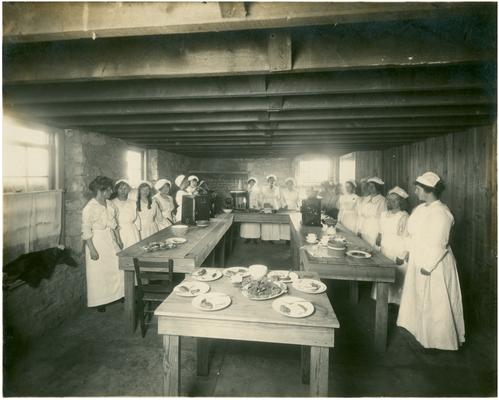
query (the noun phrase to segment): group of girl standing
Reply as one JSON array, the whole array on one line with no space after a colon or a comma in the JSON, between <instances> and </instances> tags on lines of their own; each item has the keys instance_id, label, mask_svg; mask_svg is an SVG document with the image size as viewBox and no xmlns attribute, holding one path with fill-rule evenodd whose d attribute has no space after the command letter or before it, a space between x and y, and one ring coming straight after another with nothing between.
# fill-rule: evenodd
<instances>
[{"instance_id":1,"label":"group of girl standing","mask_svg":"<svg viewBox=\"0 0 499 400\"><path fill-rule=\"evenodd\" d=\"M360 181L361 196L355 195L356 183L352 180L345 184L346 193L339 198L339 221L347 228L360 236L373 247L378 247L383 254L397 264L396 282L389 289L389 302L400 304L397 324L406 329L426 348L434 348L448 350L456 350L465 340L465 334L461 294L455 258L449 245L449 235L454 219L448 207L439 200L445 187L440 177L432 172L426 172L415 180L415 193L421 204L414 208L410 216L407 210L408 192L397 186L388 191L386 199L383 195L384 182L377 176Z\"/></svg>"},{"instance_id":2,"label":"group of girl standing","mask_svg":"<svg viewBox=\"0 0 499 400\"><path fill-rule=\"evenodd\" d=\"M124 296L124 280L123 271L119 271L117 252L132 245L173 224L181 215L181 207L177 207L177 211L175 215L175 202L169 194L172 184L168 179L160 179L153 185L146 181L142 181L135 190L126 179L121 179L115 182L108 177L98 176L90 183L89 188L93 195L92 199L87 203L82 212L82 239L85 243L87 286L87 301L89 307L98 307L98 311L104 311L104 305L120 299ZM182 175L175 180L178 187L177 197L181 201L182 196L195 190L185 191L190 185L188 180Z\"/></svg>"}]
</instances>

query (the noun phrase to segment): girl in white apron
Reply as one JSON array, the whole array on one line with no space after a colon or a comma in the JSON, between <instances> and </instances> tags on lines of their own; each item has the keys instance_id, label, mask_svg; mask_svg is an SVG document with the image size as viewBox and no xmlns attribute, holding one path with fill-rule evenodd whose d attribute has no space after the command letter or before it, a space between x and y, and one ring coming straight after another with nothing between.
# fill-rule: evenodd
<instances>
[{"instance_id":1,"label":"girl in white apron","mask_svg":"<svg viewBox=\"0 0 499 400\"><path fill-rule=\"evenodd\" d=\"M359 203L359 197L354 193L356 186L355 181L350 180L345 183L345 194L341 195L338 202L339 208L338 220L344 227L353 232L355 232L357 225L357 218L358 212L357 208Z\"/></svg>"},{"instance_id":2,"label":"girl in white apron","mask_svg":"<svg viewBox=\"0 0 499 400\"><path fill-rule=\"evenodd\" d=\"M187 188L185 189L187 193L192 194L198 194L198 186L199 180L197 176L193 175L192 175L187 178L188 184Z\"/></svg>"},{"instance_id":3,"label":"girl in white apron","mask_svg":"<svg viewBox=\"0 0 499 400\"><path fill-rule=\"evenodd\" d=\"M171 186L171 182L166 179L159 179L155 185L155 189L159 192L152 198L157 204L161 217L156 220L159 230L164 229L172 225L175 221L173 213L175 208L173 198L169 194Z\"/></svg>"},{"instance_id":4,"label":"girl in white apron","mask_svg":"<svg viewBox=\"0 0 499 400\"><path fill-rule=\"evenodd\" d=\"M89 189L94 193L94 197L87 203L82 212L82 239L85 244L86 272L87 284L87 301L88 307L98 307L98 311L106 311L104 305L120 299L124 296L124 272L118 268L118 258L116 253L119 249L114 231L117 227L114 208L109 200L112 193L112 179L98 175L89 185Z\"/></svg>"},{"instance_id":5,"label":"girl in white apron","mask_svg":"<svg viewBox=\"0 0 499 400\"><path fill-rule=\"evenodd\" d=\"M294 188L295 184L295 180L293 178L289 177L285 180L286 188L281 191L281 207L286 210L293 211L299 210L301 204L298 191ZM283 240L290 241L290 228L289 224L280 224L280 239Z\"/></svg>"},{"instance_id":6,"label":"girl in white apron","mask_svg":"<svg viewBox=\"0 0 499 400\"><path fill-rule=\"evenodd\" d=\"M266 178L268 183L269 184L262 188L261 193L261 203L264 208L269 207L277 211L280 207L280 193L279 188L275 186L276 176L274 175L270 175ZM270 241L272 245L274 241L278 241L280 238L280 225L276 224L262 223L261 228L261 239L266 241Z\"/></svg>"},{"instance_id":7,"label":"girl in white apron","mask_svg":"<svg viewBox=\"0 0 499 400\"><path fill-rule=\"evenodd\" d=\"M158 232L158 228L156 220L161 220L161 214L158 209L157 203L152 200L152 187L150 183L142 180L138 188L138 195L136 203L139 223L140 236L142 240Z\"/></svg>"},{"instance_id":8,"label":"girl in white apron","mask_svg":"<svg viewBox=\"0 0 499 400\"><path fill-rule=\"evenodd\" d=\"M381 194L384 183L379 177L368 178L367 187L369 195L363 200L359 206L359 213L357 225L357 232L360 237L366 241L369 245L374 247L379 230L379 220L382 212L386 211L386 199Z\"/></svg>"},{"instance_id":9,"label":"girl in white apron","mask_svg":"<svg viewBox=\"0 0 499 400\"><path fill-rule=\"evenodd\" d=\"M136 203L128 197L131 187L128 181L124 179L120 179L115 184L115 193L116 197L111 201L116 211L116 216L118 227L117 234L118 232L118 243L121 249L126 248L140 241L140 234L137 226L138 222Z\"/></svg>"},{"instance_id":10,"label":"girl in white apron","mask_svg":"<svg viewBox=\"0 0 499 400\"><path fill-rule=\"evenodd\" d=\"M439 176L432 172L427 172L417 178L415 192L419 199L425 203L416 207L409 218L407 226L409 237L408 241L409 261L402 295L397 324L410 332L423 347L447 350L457 350L465 340L465 332L461 293L455 259L451 249L448 244L449 236L454 219L448 207L439 200L441 194L444 189L444 185Z\"/></svg>"},{"instance_id":11,"label":"girl in white apron","mask_svg":"<svg viewBox=\"0 0 499 400\"><path fill-rule=\"evenodd\" d=\"M261 228L259 223L241 223L240 230L240 236L244 239L247 244L251 239L255 244L261 235ZM260 195L259 190L257 186L257 179L253 177L250 177L247 182L248 185L247 190L249 194L249 209L259 209L260 207L259 201Z\"/></svg>"},{"instance_id":12,"label":"girl in white apron","mask_svg":"<svg viewBox=\"0 0 499 400\"><path fill-rule=\"evenodd\" d=\"M387 197L387 205L388 211L382 213L380 219L380 232L376 241L376 245L380 247L382 254L397 264L395 282L389 286L388 302L394 304L400 304L406 270L407 266L405 260L407 253L406 248L407 230L406 228L409 215L406 211L408 195L406 191L397 186L390 190ZM372 298L376 300L376 285L373 285Z\"/></svg>"}]
</instances>

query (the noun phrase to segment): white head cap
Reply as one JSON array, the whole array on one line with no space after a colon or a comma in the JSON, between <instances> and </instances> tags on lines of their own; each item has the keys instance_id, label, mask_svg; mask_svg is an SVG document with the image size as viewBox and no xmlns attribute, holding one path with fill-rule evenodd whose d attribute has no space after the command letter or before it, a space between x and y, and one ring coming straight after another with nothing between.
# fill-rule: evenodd
<instances>
[{"instance_id":1,"label":"white head cap","mask_svg":"<svg viewBox=\"0 0 499 400\"><path fill-rule=\"evenodd\" d=\"M344 183L350 183L355 189L357 186L355 180L351 179L353 180L348 180Z\"/></svg>"},{"instance_id":2,"label":"white head cap","mask_svg":"<svg viewBox=\"0 0 499 400\"><path fill-rule=\"evenodd\" d=\"M275 175L271 174L266 177L267 182L270 178L274 178L272 179L277 180L277 177Z\"/></svg>"},{"instance_id":3,"label":"white head cap","mask_svg":"<svg viewBox=\"0 0 499 400\"><path fill-rule=\"evenodd\" d=\"M432 172L426 172L422 175L417 177L416 182L417 182L429 187L435 187L438 182L440 181L440 177L436 174Z\"/></svg>"},{"instance_id":4,"label":"white head cap","mask_svg":"<svg viewBox=\"0 0 499 400\"><path fill-rule=\"evenodd\" d=\"M155 189L159 191L160 190L167 184L169 184L171 188L171 182L167 179L160 179L154 184Z\"/></svg>"},{"instance_id":5,"label":"white head cap","mask_svg":"<svg viewBox=\"0 0 499 400\"><path fill-rule=\"evenodd\" d=\"M124 178L117 180L114 186L116 188L120 183L124 183L128 185L130 187L131 187L130 182L126 179Z\"/></svg>"},{"instance_id":6,"label":"white head cap","mask_svg":"<svg viewBox=\"0 0 499 400\"><path fill-rule=\"evenodd\" d=\"M188 181L194 180L194 179L198 181L199 183L199 178L197 177L198 176L192 175L188 177Z\"/></svg>"},{"instance_id":7,"label":"white head cap","mask_svg":"<svg viewBox=\"0 0 499 400\"><path fill-rule=\"evenodd\" d=\"M292 182L294 185L295 183L295 179L291 177L289 177L285 179L285 183Z\"/></svg>"},{"instance_id":8,"label":"white head cap","mask_svg":"<svg viewBox=\"0 0 499 400\"><path fill-rule=\"evenodd\" d=\"M180 186L185 179L185 175L179 175L175 180L175 183L179 188Z\"/></svg>"},{"instance_id":9,"label":"white head cap","mask_svg":"<svg viewBox=\"0 0 499 400\"><path fill-rule=\"evenodd\" d=\"M152 184L148 181L144 180L142 180L140 181L138 186L143 185L141 184L145 184L147 185L151 188L152 188Z\"/></svg>"},{"instance_id":10,"label":"white head cap","mask_svg":"<svg viewBox=\"0 0 499 400\"><path fill-rule=\"evenodd\" d=\"M375 183L380 185L384 185L384 181L381 178L377 177L372 177L368 179L367 182L370 182Z\"/></svg>"},{"instance_id":11,"label":"white head cap","mask_svg":"<svg viewBox=\"0 0 499 400\"><path fill-rule=\"evenodd\" d=\"M392 193L396 194L402 198L407 199L409 196L407 192L403 189L398 186L395 186L395 187L391 189L388 193L388 194L392 194Z\"/></svg>"},{"instance_id":12,"label":"white head cap","mask_svg":"<svg viewBox=\"0 0 499 400\"><path fill-rule=\"evenodd\" d=\"M247 183L248 183L252 180L254 180L256 185L258 182L257 178L253 177L249 177L251 178L248 178Z\"/></svg>"}]
</instances>

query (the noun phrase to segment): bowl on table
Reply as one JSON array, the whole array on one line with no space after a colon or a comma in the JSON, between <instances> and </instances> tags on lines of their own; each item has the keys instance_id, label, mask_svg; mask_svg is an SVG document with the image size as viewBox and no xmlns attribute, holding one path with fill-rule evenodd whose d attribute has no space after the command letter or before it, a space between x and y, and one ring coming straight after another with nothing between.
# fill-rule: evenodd
<instances>
[{"instance_id":1,"label":"bowl on table","mask_svg":"<svg viewBox=\"0 0 499 400\"><path fill-rule=\"evenodd\" d=\"M172 225L171 227L172 231L175 236L184 236L187 232L188 230L188 226L186 225L182 225L178 224L180 225Z\"/></svg>"},{"instance_id":2,"label":"bowl on table","mask_svg":"<svg viewBox=\"0 0 499 400\"><path fill-rule=\"evenodd\" d=\"M233 211L232 209L223 208L222 211L227 214L230 213L234 212Z\"/></svg>"},{"instance_id":3,"label":"bowl on table","mask_svg":"<svg viewBox=\"0 0 499 400\"><path fill-rule=\"evenodd\" d=\"M207 227L210 223L210 221L208 220L199 220L195 222L198 227Z\"/></svg>"},{"instance_id":4,"label":"bowl on table","mask_svg":"<svg viewBox=\"0 0 499 400\"><path fill-rule=\"evenodd\" d=\"M267 273L268 271L268 267L264 265L260 265L256 264L248 267L248 271L251 276L253 280L259 280L263 278Z\"/></svg>"}]
</instances>

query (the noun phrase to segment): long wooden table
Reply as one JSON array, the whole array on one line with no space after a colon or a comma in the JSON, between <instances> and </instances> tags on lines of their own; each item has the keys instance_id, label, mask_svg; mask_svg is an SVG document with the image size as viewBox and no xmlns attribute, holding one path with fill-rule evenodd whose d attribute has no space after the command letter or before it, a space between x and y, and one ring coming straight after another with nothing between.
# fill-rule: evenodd
<instances>
[{"instance_id":1,"label":"long wooden table","mask_svg":"<svg viewBox=\"0 0 499 400\"><path fill-rule=\"evenodd\" d=\"M118 253L120 269L124 270L125 280L125 312L129 329L133 332L136 326L135 309L135 276L133 258L145 261L166 261L172 259L174 263L174 272L188 274L198 267L211 255L211 262L213 266L216 255L220 266L225 266L226 244L226 235L229 242L233 239L230 233L233 218L233 214L222 214L210 220L210 225L203 228L191 225L186 235L187 242L174 249L151 252L145 251L143 247L151 242L164 240L175 236L170 227L162 230L153 235Z\"/></svg>"},{"instance_id":2,"label":"long wooden table","mask_svg":"<svg viewBox=\"0 0 499 400\"><path fill-rule=\"evenodd\" d=\"M340 224L336 226L337 233L346 237L349 248L370 248L373 257L366 259L358 259L344 255L338 258L333 258L325 247L319 257L310 256L309 250L313 247L305 241L305 236L309 233L315 233L320 237L322 233L319 227L301 226L301 216L293 213L290 218L295 245L293 249L294 253L293 258L298 261L300 270L317 272L321 279L347 280L353 283L351 290L355 299L358 295L357 282L362 281L368 281L376 283L376 312L374 338L376 350L381 352L386 351L388 318L388 292L389 284L395 282L396 264L379 252L369 246L365 241L358 237Z\"/></svg>"},{"instance_id":3,"label":"long wooden table","mask_svg":"<svg viewBox=\"0 0 499 400\"><path fill-rule=\"evenodd\" d=\"M312 302L316 308L314 314L305 318L292 318L283 316L272 309L272 300L264 301L252 301L243 296L240 289L233 286L228 278L224 277L216 281L208 282L211 292L221 292L231 296L232 304L224 310L212 312L198 310L191 305L192 298L181 297L174 294L170 296L156 309L155 314L158 318L158 333L163 336L164 358L163 364L164 382L164 396L180 396L180 364L181 336L198 337L198 374L208 374L207 339L226 339L302 345L302 380L310 380L310 393L312 397L327 397L328 393L329 348L334 347L334 331L340 326L326 293L314 295L300 292L288 285L289 295L302 297ZM318 278L317 273L299 272L303 276Z\"/></svg>"}]
</instances>

